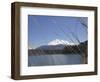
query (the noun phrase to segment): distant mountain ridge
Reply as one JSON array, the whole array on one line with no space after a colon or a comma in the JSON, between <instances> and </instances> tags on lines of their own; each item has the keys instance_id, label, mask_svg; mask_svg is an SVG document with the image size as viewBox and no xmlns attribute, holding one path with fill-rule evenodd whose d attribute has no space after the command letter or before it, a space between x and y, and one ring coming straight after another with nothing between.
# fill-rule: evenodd
<instances>
[{"instance_id":1,"label":"distant mountain ridge","mask_svg":"<svg viewBox=\"0 0 100 82\"><path fill-rule=\"evenodd\" d=\"M56 44L58 45L43 45L36 48L34 49L37 50L62 50L66 47L71 46L76 46L77 45L78 47L78 44L74 45L61 44ZM87 44L87 41L83 41L85 42L81 42L79 45ZM30 50L32 49L31 47Z\"/></svg>"},{"instance_id":2,"label":"distant mountain ridge","mask_svg":"<svg viewBox=\"0 0 100 82\"><path fill-rule=\"evenodd\" d=\"M87 52L88 46L88 41L83 41L85 42L82 42L78 45L61 45L63 44L55 45L44 45L39 47L35 49L29 49L28 52L30 55L31 53L36 55L43 54L61 54L74 53L80 53Z\"/></svg>"}]
</instances>

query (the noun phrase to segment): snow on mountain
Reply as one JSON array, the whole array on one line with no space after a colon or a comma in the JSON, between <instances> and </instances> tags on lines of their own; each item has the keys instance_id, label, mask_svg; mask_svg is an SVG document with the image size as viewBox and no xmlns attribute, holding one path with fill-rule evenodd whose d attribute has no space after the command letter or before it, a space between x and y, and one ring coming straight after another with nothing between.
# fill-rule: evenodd
<instances>
[{"instance_id":1,"label":"snow on mountain","mask_svg":"<svg viewBox=\"0 0 100 82\"><path fill-rule=\"evenodd\" d=\"M29 49L34 49L29 46L28 47L28 48Z\"/></svg>"},{"instance_id":2,"label":"snow on mountain","mask_svg":"<svg viewBox=\"0 0 100 82\"><path fill-rule=\"evenodd\" d=\"M67 41L63 40L56 39L54 40L49 42L48 45L60 45L58 44L67 45L76 45L73 43L71 43Z\"/></svg>"}]
</instances>

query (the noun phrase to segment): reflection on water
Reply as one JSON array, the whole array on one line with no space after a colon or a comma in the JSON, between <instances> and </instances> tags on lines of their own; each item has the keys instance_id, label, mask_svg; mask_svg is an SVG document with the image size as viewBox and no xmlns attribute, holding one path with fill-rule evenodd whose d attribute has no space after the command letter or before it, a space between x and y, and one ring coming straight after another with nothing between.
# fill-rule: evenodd
<instances>
[{"instance_id":1,"label":"reflection on water","mask_svg":"<svg viewBox=\"0 0 100 82\"><path fill-rule=\"evenodd\" d=\"M28 60L28 66L42 66L55 65L65 65L78 64L82 64L82 58L80 54L52 54L54 55L50 54L46 54L48 55L29 55Z\"/></svg>"}]
</instances>

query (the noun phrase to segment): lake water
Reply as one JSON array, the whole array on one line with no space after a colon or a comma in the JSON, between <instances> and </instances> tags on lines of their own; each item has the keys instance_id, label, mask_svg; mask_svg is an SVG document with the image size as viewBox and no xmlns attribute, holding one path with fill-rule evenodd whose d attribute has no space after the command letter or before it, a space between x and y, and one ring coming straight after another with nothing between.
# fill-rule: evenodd
<instances>
[{"instance_id":1,"label":"lake water","mask_svg":"<svg viewBox=\"0 0 100 82\"><path fill-rule=\"evenodd\" d=\"M29 55L28 60L28 66L43 66L56 65L69 65L78 64L82 64L82 56L79 54L48 54L46 55Z\"/></svg>"}]
</instances>

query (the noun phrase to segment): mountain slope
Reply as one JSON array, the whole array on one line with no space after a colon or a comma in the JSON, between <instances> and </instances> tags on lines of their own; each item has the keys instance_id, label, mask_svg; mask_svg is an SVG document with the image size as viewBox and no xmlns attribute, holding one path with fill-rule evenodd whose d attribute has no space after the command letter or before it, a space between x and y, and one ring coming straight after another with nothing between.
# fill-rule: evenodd
<instances>
[{"instance_id":1,"label":"mountain slope","mask_svg":"<svg viewBox=\"0 0 100 82\"><path fill-rule=\"evenodd\" d=\"M63 50L65 47L65 45L60 44L58 45L47 45L41 46L35 49L46 50Z\"/></svg>"}]
</instances>

